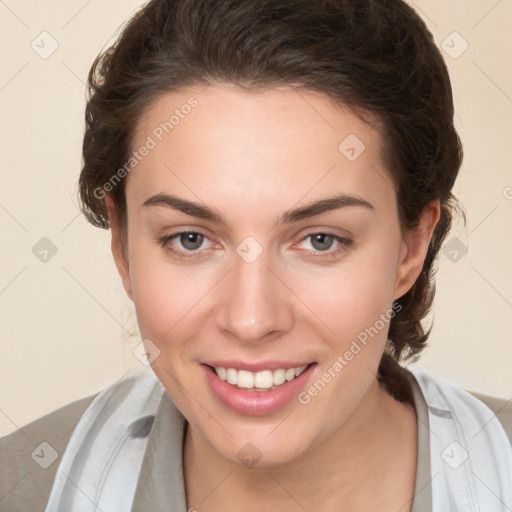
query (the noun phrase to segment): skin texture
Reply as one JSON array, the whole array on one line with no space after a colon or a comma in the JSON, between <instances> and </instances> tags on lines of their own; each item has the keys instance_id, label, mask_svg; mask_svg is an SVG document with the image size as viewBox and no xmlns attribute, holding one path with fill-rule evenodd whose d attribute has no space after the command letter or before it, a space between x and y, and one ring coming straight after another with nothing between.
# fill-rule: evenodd
<instances>
[{"instance_id":1,"label":"skin texture","mask_svg":"<svg viewBox=\"0 0 512 512\"><path fill-rule=\"evenodd\" d=\"M281 511L318 510L409 510L414 490L417 450L416 416L412 407L398 402L379 387L376 376L387 335L388 324L305 406L296 400L274 413L258 417L239 414L223 406L210 391L198 363L213 359L317 361L309 386L346 351L360 332L376 323L380 315L390 310L394 300L407 292L419 275L439 213L438 200L425 207L418 229L403 240L399 227L395 189L380 156L382 140L378 131L345 108L337 107L324 95L286 87L251 94L228 84L214 84L202 89L192 88L158 97L139 122L133 146L138 149L154 129L193 95L198 103L129 173L126 184L128 219L128 261L124 258L112 200L106 201L113 224L112 251L127 294L134 302L141 335L161 350L151 367L189 423L183 453L187 505L201 511L240 510L260 511L265 505ZM282 225L276 222L284 211L341 193L355 195L373 204L374 210L354 205ZM169 193L213 208L225 217L225 225L161 206L142 207L150 195ZM166 244L193 257L181 260L156 240L186 230L206 233L203 245L193 251L178 235ZM349 134L356 134L366 149L352 162L337 147ZM250 264L235 251L247 236L253 237L264 251ZM236 453L249 441L257 447L262 457L254 467L243 466ZM352 239L350 247L334 241L325 248L308 236L318 231Z\"/></svg>"}]
</instances>

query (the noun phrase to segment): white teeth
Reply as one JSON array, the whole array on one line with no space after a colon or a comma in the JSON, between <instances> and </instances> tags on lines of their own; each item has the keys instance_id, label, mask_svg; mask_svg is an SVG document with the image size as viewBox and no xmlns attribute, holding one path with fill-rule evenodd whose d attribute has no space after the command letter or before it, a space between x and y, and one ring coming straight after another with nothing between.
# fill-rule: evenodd
<instances>
[{"instance_id":1,"label":"white teeth","mask_svg":"<svg viewBox=\"0 0 512 512\"><path fill-rule=\"evenodd\" d=\"M254 379L254 387L259 388L264 388L268 389L272 387L274 383L273 382L273 372L269 370L265 370L256 373Z\"/></svg>"},{"instance_id":2,"label":"white teeth","mask_svg":"<svg viewBox=\"0 0 512 512\"><path fill-rule=\"evenodd\" d=\"M245 388L253 388L254 386L254 374L251 372L245 370L241 370L239 371L238 372L238 381L237 383L238 387Z\"/></svg>"},{"instance_id":3,"label":"white teeth","mask_svg":"<svg viewBox=\"0 0 512 512\"><path fill-rule=\"evenodd\" d=\"M237 385L238 381L238 371L232 368L230 368L226 370L226 381L230 384ZM219 374L217 371L217 373L221 379L222 378Z\"/></svg>"},{"instance_id":4,"label":"white teeth","mask_svg":"<svg viewBox=\"0 0 512 512\"><path fill-rule=\"evenodd\" d=\"M305 365L301 367L295 369L295 377L297 377L306 369L307 365Z\"/></svg>"},{"instance_id":5,"label":"white teeth","mask_svg":"<svg viewBox=\"0 0 512 512\"><path fill-rule=\"evenodd\" d=\"M219 367L217 368L216 369L217 373L220 378L225 381L227 377L227 372L225 368Z\"/></svg>"},{"instance_id":6,"label":"white teeth","mask_svg":"<svg viewBox=\"0 0 512 512\"><path fill-rule=\"evenodd\" d=\"M307 367L307 365L295 368L271 370L265 370L258 372L252 372L245 370L237 370L232 368L214 367L219 378L227 382L240 388L251 390L269 390L274 388L301 375Z\"/></svg>"},{"instance_id":7,"label":"white teeth","mask_svg":"<svg viewBox=\"0 0 512 512\"><path fill-rule=\"evenodd\" d=\"M284 369L278 369L273 372L273 382L276 386L284 383L286 379L285 377L285 373L286 373Z\"/></svg>"}]
</instances>

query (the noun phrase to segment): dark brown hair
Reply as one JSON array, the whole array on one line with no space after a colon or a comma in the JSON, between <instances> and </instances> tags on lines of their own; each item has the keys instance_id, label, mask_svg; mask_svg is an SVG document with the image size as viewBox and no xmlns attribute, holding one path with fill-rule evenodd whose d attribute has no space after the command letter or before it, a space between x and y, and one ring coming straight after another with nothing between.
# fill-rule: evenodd
<instances>
[{"instance_id":1,"label":"dark brown hair","mask_svg":"<svg viewBox=\"0 0 512 512\"><path fill-rule=\"evenodd\" d=\"M253 90L289 85L321 93L361 114L365 112L376 118L385 144L384 158L396 189L401 228L404 235L417 226L421 211L431 200L440 199L441 218L434 232L422 272L411 289L394 303L395 315L390 322L389 339L379 370L380 379L398 400L411 397L399 386L397 376L401 371L397 361L418 359L432 328L425 329L421 321L429 313L435 293L434 260L451 226L453 210L463 211L451 191L462 161L462 147L454 126L452 92L447 68L430 32L415 11L401 0L152 0L128 20L116 42L96 58L89 73L82 169L79 181L79 199L82 211L93 225L108 229L110 224L101 187L130 159L135 128L145 110L160 94L189 86L222 82ZM114 201L121 233L126 237L126 202L122 182L109 192Z\"/></svg>"}]
</instances>

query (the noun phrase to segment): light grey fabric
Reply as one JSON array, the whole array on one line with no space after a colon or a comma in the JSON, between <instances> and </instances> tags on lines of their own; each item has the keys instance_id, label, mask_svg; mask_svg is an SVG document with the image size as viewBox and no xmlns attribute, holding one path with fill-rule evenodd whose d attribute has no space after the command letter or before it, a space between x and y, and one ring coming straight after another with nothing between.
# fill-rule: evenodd
<instances>
[{"instance_id":1,"label":"light grey fabric","mask_svg":"<svg viewBox=\"0 0 512 512\"><path fill-rule=\"evenodd\" d=\"M182 461L182 451L186 421L165 391L148 442L139 477L131 512L142 512L149 510L156 512L186 512L186 502ZM430 465L428 413L427 406L420 388L413 375L409 373L410 382L412 387L418 421L418 454L415 491L411 512L431 512L432 505ZM407 510L405 503L403 510Z\"/></svg>"},{"instance_id":2,"label":"light grey fabric","mask_svg":"<svg viewBox=\"0 0 512 512\"><path fill-rule=\"evenodd\" d=\"M428 411L428 407L426 403L422 392L413 374L408 372L414 399L417 418L418 438L418 453L414 496L411 508L411 512L432 512L432 494L430 458L430 435Z\"/></svg>"},{"instance_id":3,"label":"light grey fabric","mask_svg":"<svg viewBox=\"0 0 512 512\"><path fill-rule=\"evenodd\" d=\"M512 397L507 400L502 398L479 393L478 392L468 391L470 393L488 406L500 421L508 436L512 445Z\"/></svg>"},{"instance_id":4,"label":"light grey fabric","mask_svg":"<svg viewBox=\"0 0 512 512\"><path fill-rule=\"evenodd\" d=\"M94 398L96 394L69 404L24 426L13 433L0 439L0 512L43 512L49 497L59 462L75 427ZM160 404L149 437L139 475L132 508L133 512L159 511L186 512L182 462L182 447L186 421L165 390L161 395ZM410 377L418 421L418 456L415 491L411 512L431 512L432 492L430 481L429 412L421 391L411 372ZM471 392L477 398L486 404L496 415L501 422L512 444L512 401ZM46 469L35 463L48 455L48 451L39 446L45 441L57 451L57 459Z\"/></svg>"},{"instance_id":5,"label":"light grey fabric","mask_svg":"<svg viewBox=\"0 0 512 512\"><path fill-rule=\"evenodd\" d=\"M44 512L60 461L73 431L85 411L97 394L85 398L75 401L24 426L10 434L0 439L0 512ZM44 467L55 457L54 449L56 453L56 457L49 467Z\"/></svg>"},{"instance_id":6,"label":"light grey fabric","mask_svg":"<svg viewBox=\"0 0 512 512\"><path fill-rule=\"evenodd\" d=\"M150 432L132 506L132 512L143 512L151 510L153 512L186 512L186 506L185 487L183 473L182 456L184 436L187 421L174 404L168 393L164 391L151 432Z\"/></svg>"}]
</instances>

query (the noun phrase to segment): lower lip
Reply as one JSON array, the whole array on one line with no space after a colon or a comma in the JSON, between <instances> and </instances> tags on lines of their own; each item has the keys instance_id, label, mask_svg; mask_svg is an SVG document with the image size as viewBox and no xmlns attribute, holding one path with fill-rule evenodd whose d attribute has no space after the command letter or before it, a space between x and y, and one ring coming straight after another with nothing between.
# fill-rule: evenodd
<instances>
[{"instance_id":1,"label":"lower lip","mask_svg":"<svg viewBox=\"0 0 512 512\"><path fill-rule=\"evenodd\" d=\"M215 372L208 365L200 364L211 390L221 403L230 409L242 414L256 416L260 416L273 413L288 404L292 399L296 397L305 386L308 380L316 367L316 363L311 363L302 374L290 381L287 381L276 388L272 390L259 392L242 390L220 379Z\"/></svg>"}]
</instances>

